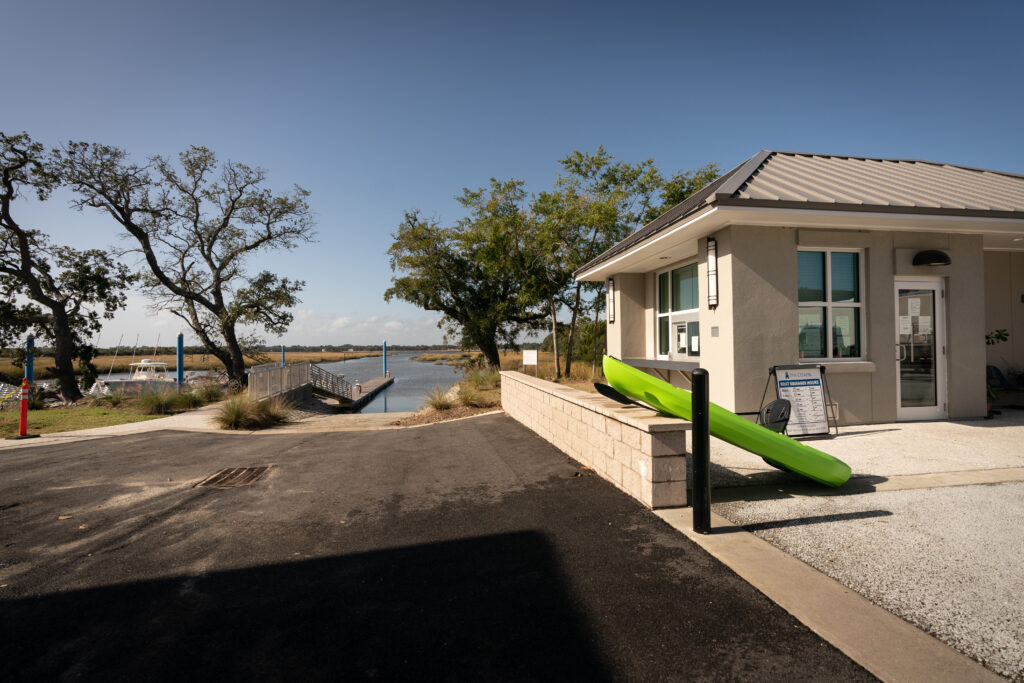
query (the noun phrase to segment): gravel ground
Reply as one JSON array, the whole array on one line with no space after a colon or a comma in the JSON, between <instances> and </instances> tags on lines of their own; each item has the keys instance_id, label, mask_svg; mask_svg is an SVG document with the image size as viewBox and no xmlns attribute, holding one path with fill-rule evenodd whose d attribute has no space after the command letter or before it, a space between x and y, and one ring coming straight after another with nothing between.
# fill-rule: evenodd
<instances>
[{"instance_id":1,"label":"gravel ground","mask_svg":"<svg viewBox=\"0 0 1024 683\"><path fill-rule=\"evenodd\" d=\"M1019 595L1024 587L1024 563L1020 562L1024 541L1024 483L883 492L846 496L802 497L716 504L713 510L786 551L1013 681L1024 682L1024 602Z\"/></svg>"}]
</instances>

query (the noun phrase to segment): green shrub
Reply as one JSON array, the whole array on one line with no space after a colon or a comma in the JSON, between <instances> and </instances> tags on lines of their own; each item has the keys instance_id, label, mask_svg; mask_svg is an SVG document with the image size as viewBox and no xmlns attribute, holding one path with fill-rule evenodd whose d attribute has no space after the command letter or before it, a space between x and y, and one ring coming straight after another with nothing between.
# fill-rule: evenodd
<instances>
[{"instance_id":1,"label":"green shrub","mask_svg":"<svg viewBox=\"0 0 1024 683\"><path fill-rule=\"evenodd\" d=\"M108 394L105 398L111 407L117 407L126 400L126 393L122 390L112 391L109 395Z\"/></svg>"},{"instance_id":2,"label":"green shrub","mask_svg":"<svg viewBox=\"0 0 1024 683\"><path fill-rule=\"evenodd\" d=\"M436 410L442 411L450 409L453 404L452 400L446 395L446 390L439 385L435 385L426 396L426 405Z\"/></svg>"}]
</instances>

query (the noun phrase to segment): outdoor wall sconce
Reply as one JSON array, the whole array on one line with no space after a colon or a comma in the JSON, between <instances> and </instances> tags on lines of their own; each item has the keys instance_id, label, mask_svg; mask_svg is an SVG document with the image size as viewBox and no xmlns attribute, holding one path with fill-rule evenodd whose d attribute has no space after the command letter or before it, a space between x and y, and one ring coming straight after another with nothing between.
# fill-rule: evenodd
<instances>
[{"instance_id":1,"label":"outdoor wall sconce","mask_svg":"<svg viewBox=\"0 0 1024 683\"><path fill-rule=\"evenodd\" d=\"M709 308L715 308L718 304L718 285L717 262L717 242L715 238L709 237L707 240L707 260L708 282L708 304Z\"/></svg>"},{"instance_id":2,"label":"outdoor wall sconce","mask_svg":"<svg viewBox=\"0 0 1024 683\"><path fill-rule=\"evenodd\" d=\"M917 266L947 266L951 264L951 259L949 255L942 251L938 250L925 250L917 253L913 258L912 265Z\"/></svg>"},{"instance_id":3,"label":"outdoor wall sconce","mask_svg":"<svg viewBox=\"0 0 1024 683\"><path fill-rule=\"evenodd\" d=\"M607 296L608 318L608 323L614 323L615 319L615 284L613 278L609 278L607 282Z\"/></svg>"}]
</instances>

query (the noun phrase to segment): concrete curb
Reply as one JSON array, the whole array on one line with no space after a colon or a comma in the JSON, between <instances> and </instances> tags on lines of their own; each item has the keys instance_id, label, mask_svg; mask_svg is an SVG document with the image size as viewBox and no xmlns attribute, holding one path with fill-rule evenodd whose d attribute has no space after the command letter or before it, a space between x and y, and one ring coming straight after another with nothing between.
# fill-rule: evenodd
<instances>
[{"instance_id":1,"label":"concrete curb","mask_svg":"<svg viewBox=\"0 0 1024 683\"><path fill-rule=\"evenodd\" d=\"M1005 681L1001 677L921 630L869 601L850 589L716 514L711 515L713 532L707 536L692 532L692 507L653 512L732 570L824 639L883 681L897 682L926 681Z\"/></svg>"}]
</instances>

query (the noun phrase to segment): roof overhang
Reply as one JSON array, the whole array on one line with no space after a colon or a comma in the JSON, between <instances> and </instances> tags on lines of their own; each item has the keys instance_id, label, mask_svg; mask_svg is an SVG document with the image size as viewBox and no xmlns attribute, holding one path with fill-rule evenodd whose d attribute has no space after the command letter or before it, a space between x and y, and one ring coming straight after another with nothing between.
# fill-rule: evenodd
<instances>
[{"instance_id":1,"label":"roof overhang","mask_svg":"<svg viewBox=\"0 0 1024 683\"><path fill-rule=\"evenodd\" d=\"M576 279L582 281L601 281L620 273L643 273L655 271L669 260L674 261L697 254L697 241L729 225L874 231L922 232L983 235L983 249L1024 251L1024 217L965 216L952 214L891 211L775 208L758 206L717 205L707 207L682 219L630 248L577 274Z\"/></svg>"}]
</instances>

